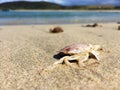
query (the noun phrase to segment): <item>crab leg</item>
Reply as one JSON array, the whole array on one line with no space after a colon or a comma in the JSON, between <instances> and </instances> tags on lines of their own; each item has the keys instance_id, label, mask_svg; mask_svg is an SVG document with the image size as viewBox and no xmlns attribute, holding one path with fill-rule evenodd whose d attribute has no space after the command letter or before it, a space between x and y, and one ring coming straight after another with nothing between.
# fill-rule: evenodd
<instances>
[{"instance_id":1,"label":"crab leg","mask_svg":"<svg viewBox=\"0 0 120 90\"><path fill-rule=\"evenodd\" d=\"M63 62L68 65L71 66L71 63L68 61L71 60L77 59L77 57L71 56L66 56L62 58L58 61L53 64L62 64Z\"/></svg>"},{"instance_id":2,"label":"crab leg","mask_svg":"<svg viewBox=\"0 0 120 90\"><path fill-rule=\"evenodd\" d=\"M66 56L62 58L58 61L53 64L60 64L64 62L65 64L71 66L71 63L69 61L73 60L77 60L78 61L78 65L81 66L85 66L83 62L87 60L88 60L89 54L87 53L82 53L84 54L79 54L71 56Z\"/></svg>"},{"instance_id":3,"label":"crab leg","mask_svg":"<svg viewBox=\"0 0 120 90\"><path fill-rule=\"evenodd\" d=\"M62 64L63 63L65 59L69 58L69 56L66 56L62 58L58 61L53 64Z\"/></svg>"},{"instance_id":4,"label":"crab leg","mask_svg":"<svg viewBox=\"0 0 120 90\"><path fill-rule=\"evenodd\" d=\"M89 54L88 53L84 54L86 53L79 55L78 61L78 65L81 66L85 66L84 61L87 61L89 57Z\"/></svg>"}]
</instances>

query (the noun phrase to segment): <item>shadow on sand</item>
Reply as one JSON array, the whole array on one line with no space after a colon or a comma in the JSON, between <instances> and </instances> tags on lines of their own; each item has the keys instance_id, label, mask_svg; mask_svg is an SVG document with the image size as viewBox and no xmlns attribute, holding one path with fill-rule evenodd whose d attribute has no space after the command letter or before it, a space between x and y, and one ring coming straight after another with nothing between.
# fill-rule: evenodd
<instances>
[{"instance_id":1,"label":"shadow on sand","mask_svg":"<svg viewBox=\"0 0 120 90\"><path fill-rule=\"evenodd\" d=\"M59 59L65 56L71 56L69 54L65 54L60 52L60 53L54 55L53 58L58 59Z\"/></svg>"}]
</instances>

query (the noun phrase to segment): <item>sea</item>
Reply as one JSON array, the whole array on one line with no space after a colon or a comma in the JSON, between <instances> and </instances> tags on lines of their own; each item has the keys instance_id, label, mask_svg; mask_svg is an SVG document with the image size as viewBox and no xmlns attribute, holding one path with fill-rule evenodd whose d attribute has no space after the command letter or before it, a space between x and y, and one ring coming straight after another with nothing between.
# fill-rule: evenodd
<instances>
[{"instance_id":1,"label":"sea","mask_svg":"<svg viewBox=\"0 0 120 90\"><path fill-rule=\"evenodd\" d=\"M118 11L63 11L65 10L61 11L62 10L48 11L50 10L46 11L42 10L38 11L31 11L33 10L25 11L27 10L23 11L16 11L12 10L14 11L0 11L0 25L25 25L36 24L34 25L41 24L71 24L92 23L103 23L120 22L120 12Z\"/></svg>"}]
</instances>

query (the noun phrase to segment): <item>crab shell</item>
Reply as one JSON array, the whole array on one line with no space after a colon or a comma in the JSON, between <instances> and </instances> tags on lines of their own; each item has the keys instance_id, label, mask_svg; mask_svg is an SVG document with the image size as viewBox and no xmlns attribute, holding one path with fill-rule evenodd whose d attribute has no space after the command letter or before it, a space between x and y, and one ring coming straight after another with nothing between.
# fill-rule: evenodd
<instances>
[{"instance_id":1,"label":"crab shell","mask_svg":"<svg viewBox=\"0 0 120 90\"><path fill-rule=\"evenodd\" d=\"M67 46L60 50L59 53L70 54L70 55L77 54L83 52L88 52L93 50L96 51L102 48L98 45L84 44L73 44L68 46Z\"/></svg>"}]
</instances>

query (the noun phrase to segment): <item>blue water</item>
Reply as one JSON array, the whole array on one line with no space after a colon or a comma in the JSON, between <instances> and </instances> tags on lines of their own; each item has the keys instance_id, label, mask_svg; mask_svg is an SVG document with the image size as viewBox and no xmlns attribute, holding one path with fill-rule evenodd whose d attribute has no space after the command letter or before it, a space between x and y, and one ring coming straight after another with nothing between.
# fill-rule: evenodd
<instances>
[{"instance_id":1,"label":"blue water","mask_svg":"<svg viewBox=\"0 0 120 90\"><path fill-rule=\"evenodd\" d=\"M24 24L68 24L73 23L71 24L78 23L86 23L103 22L120 22L120 12L107 12L85 11L73 11L75 12L67 11L5 11L7 12L3 11L0 11L0 25L8 25L17 24L15 25Z\"/></svg>"}]
</instances>

